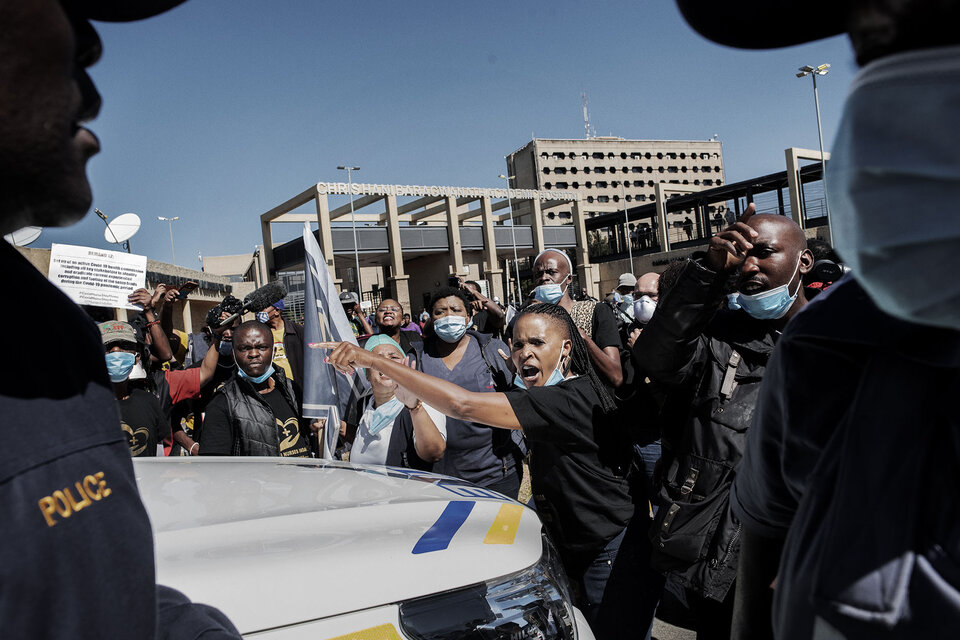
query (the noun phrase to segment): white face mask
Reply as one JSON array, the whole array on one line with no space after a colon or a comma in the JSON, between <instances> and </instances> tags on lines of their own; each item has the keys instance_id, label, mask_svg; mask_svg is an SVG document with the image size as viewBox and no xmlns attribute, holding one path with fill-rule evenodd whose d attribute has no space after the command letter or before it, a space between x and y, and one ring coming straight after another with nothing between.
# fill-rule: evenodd
<instances>
[{"instance_id":1,"label":"white face mask","mask_svg":"<svg viewBox=\"0 0 960 640\"><path fill-rule=\"evenodd\" d=\"M836 248L859 282L882 311L918 323L960 329L960 280L955 275L960 268L960 216L957 212L960 187L960 46L909 52L883 58L864 67L853 81L827 170L827 195Z\"/></svg>"},{"instance_id":2,"label":"white face mask","mask_svg":"<svg viewBox=\"0 0 960 640\"><path fill-rule=\"evenodd\" d=\"M656 310L657 304L650 296L644 295L635 301L633 307L634 315L634 319L641 324L647 324L652 318Z\"/></svg>"}]
</instances>

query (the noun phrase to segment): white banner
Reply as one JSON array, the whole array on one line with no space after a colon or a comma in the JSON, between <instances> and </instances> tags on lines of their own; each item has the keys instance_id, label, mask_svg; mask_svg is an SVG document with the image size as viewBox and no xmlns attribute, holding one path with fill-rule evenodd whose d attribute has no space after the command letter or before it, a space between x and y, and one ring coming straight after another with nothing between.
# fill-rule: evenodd
<instances>
[{"instance_id":1,"label":"white banner","mask_svg":"<svg viewBox=\"0 0 960 640\"><path fill-rule=\"evenodd\" d=\"M77 304L103 307L139 310L138 306L130 305L126 298L135 290L145 286L147 260L146 256L102 249L53 243L51 249L48 279L60 288Z\"/></svg>"}]
</instances>

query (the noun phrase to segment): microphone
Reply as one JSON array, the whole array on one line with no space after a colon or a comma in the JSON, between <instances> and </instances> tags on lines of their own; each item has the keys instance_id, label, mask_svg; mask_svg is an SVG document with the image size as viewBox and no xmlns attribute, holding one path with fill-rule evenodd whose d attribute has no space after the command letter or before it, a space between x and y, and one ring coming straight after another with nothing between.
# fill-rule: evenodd
<instances>
[{"instance_id":1,"label":"microphone","mask_svg":"<svg viewBox=\"0 0 960 640\"><path fill-rule=\"evenodd\" d=\"M276 281L272 283L268 283L247 295L243 300L242 307L227 318L217 324L217 326L228 324L239 318L245 312L258 312L286 297L287 292L284 286Z\"/></svg>"}]
</instances>

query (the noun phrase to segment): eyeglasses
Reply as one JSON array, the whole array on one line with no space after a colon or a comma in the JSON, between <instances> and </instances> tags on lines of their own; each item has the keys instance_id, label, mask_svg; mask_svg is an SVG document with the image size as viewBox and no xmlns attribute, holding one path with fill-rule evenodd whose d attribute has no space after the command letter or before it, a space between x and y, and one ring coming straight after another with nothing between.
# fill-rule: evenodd
<instances>
[{"instance_id":1,"label":"eyeglasses","mask_svg":"<svg viewBox=\"0 0 960 640\"><path fill-rule=\"evenodd\" d=\"M378 312L391 312L398 313L402 310L400 307L394 306L388 306L386 307L380 307L378 308Z\"/></svg>"}]
</instances>

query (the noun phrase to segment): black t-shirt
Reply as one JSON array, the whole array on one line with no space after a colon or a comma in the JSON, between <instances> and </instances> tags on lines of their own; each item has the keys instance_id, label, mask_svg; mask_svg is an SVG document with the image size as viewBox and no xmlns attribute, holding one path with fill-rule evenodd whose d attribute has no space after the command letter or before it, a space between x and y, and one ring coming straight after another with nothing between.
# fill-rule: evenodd
<instances>
[{"instance_id":1,"label":"black t-shirt","mask_svg":"<svg viewBox=\"0 0 960 640\"><path fill-rule=\"evenodd\" d=\"M591 338L596 343L599 348L603 349L609 346L614 346L620 349L622 345L616 317L612 309L606 303L597 303L594 308L593 317L593 332Z\"/></svg>"},{"instance_id":2,"label":"black t-shirt","mask_svg":"<svg viewBox=\"0 0 960 640\"><path fill-rule=\"evenodd\" d=\"M121 427L126 436L132 457L156 456L158 443L170 434L170 426L164 415L159 402L151 393L138 389L132 389L128 397L118 402L121 416Z\"/></svg>"},{"instance_id":3,"label":"black t-shirt","mask_svg":"<svg viewBox=\"0 0 960 640\"><path fill-rule=\"evenodd\" d=\"M618 467L623 454L621 439L602 411L599 398L587 377L581 376L552 386L512 390L506 394L526 437L531 454L529 463L534 497L538 512L554 542L562 552L598 551L625 527L634 512L627 481Z\"/></svg>"},{"instance_id":4,"label":"black t-shirt","mask_svg":"<svg viewBox=\"0 0 960 640\"><path fill-rule=\"evenodd\" d=\"M298 417L279 389L275 387L271 392L259 395L269 406L274 416L279 433L280 453L281 457L310 457L309 434L302 428Z\"/></svg>"}]
</instances>

